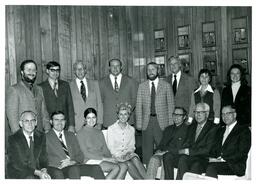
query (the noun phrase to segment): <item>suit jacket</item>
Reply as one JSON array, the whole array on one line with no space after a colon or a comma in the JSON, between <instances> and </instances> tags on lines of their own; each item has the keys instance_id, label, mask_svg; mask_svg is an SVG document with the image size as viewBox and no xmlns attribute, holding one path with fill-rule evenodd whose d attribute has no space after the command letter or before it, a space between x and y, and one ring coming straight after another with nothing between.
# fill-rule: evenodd
<instances>
[{"instance_id":1,"label":"suit jacket","mask_svg":"<svg viewBox=\"0 0 256 184\"><path fill-rule=\"evenodd\" d=\"M187 140L185 142L183 146L185 148L189 148L189 155L191 156L195 156L199 158L201 158L205 160L208 159L210 152L214 143L217 127L217 125L216 125L210 121L207 121L200 133L198 137L195 142L195 138L197 126L197 122L194 121L190 126L189 124Z\"/></svg>"},{"instance_id":2,"label":"suit jacket","mask_svg":"<svg viewBox=\"0 0 256 184\"><path fill-rule=\"evenodd\" d=\"M24 83L25 82L21 81L20 82L10 87L8 90L6 98L6 107L5 105L7 119L12 133L13 133L20 129L19 124L19 118L22 112L29 110L34 111L37 115L37 130L41 131L46 130L46 131L50 129L49 116L46 107L45 103L45 99L41 87L34 85L34 90L35 96L28 88Z\"/></svg>"},{"instance_id":3,"label":"suit jacket","mask_svg":"<svg viewBox=\"0 0 256 184\"><path fill-rule=\"evenodd\" d=\"M196 83L193 77L188 75L185 73L181 72L181 76L180 79L176 93L176 94L174 97L175 102L175 106L184 107L187 112L189 111L190 101L191 94L196 87ZM172 75L169 75L166 79L166 80L171 86L171 90L172 88Z\"/></svg>"},{"instance_id":4,"label":"suit jacket","mask_svg":"<svg viewBox=\"0 0 256 184\"><path fill-rule=\"evenodd\" d=\"M159 78L159 82L156 90L155 105L156 113L160 128L163 130L169 125L173 125L172 115L174 108L174 99L172 90L169 84L165 81ZM139 85L137 96L136 111L137 124L136 124L138 129L146 130L149 121L150 115L151 98L149 82L148 80Z\"/></svg>"},{"instance_id":5,"label":"suit jacket","mask_svg":"<svg viewBox=\"0 0 256 184\"><path fill-rule=\"evenodd\" d=\"M66 159L66 155L63 149L59 139L54 131L55 130L50 130L46 135L46 149L48 156L49 166L54 167L59 167L61 163L61 159L62 160ZM68 131L64 131L67 147L70 157L70 159L77 162L78 163L83 163L84 157L83 153L82 152L78 143L78 141L74 133Z\"/></svg>"},{"instance_id":6,"label":"suit jacket","mask_svg":"<svg viewBox=\"0 0 256 184\"><path fill-rule=\"evenodd\" d=\"M223 145L222 146L222 142L226 126L224 126L220 127L216 135L215 143L212 149L211 154L210 156L216 158L220 156L224 159L236 175L241 176L245 175L247 157L251 146L251 132L249 128L245 126L239 125L239 123L237 123L229 134L225 141Z\"/></svg>"},{"instance_id":7,"label":"suit jacket","mask_svg":"<svg viewBox=\"0 0 256 184\"><path fill-rule=\"evenodd\" d=\"M74 111L73 103L69 85L68 82L62 80L58 80L58 89L57 94L58 92L58 97L56 97L54 93L48 80L45 81L39 84L42 87L45 98L46 106L47 110L50 116L54 111L62 111L65 115L66 121L67 119L66 128L67 128L70 126L75 126Z\"/></svg>"},{"instance_id":8,"label":"suit jacket","mask_svg":"<svg viewBox=\"0 0 256 184\"><path fill-rule=\"evenodd\" d=\"M47 167L47 162L46 143L45 134L41 133L42 132L36 131L34 133L34 155L36 168L33 168L30 164L31 164L30 156L30 149L27 142L22 129L20 129L14 134L9 137L8 158L8 177L11 178L24 179L29 176L33 176L34 174L35 169L39 170Z\"/></svg>"},{"instance_id":9,"label":"suit jacket","mask_svg":"<svg viewBox=\"0 0 256 184\"><path fill-rule=\"evenodd\" d=\"M231 86L228 86L224 88L222 92L221 103L221 107L228 105L234 104L236 108L237 116L237 120L240 124L244 125L251 126L251 89L249 86L245 85L241 85L238 91L234 102L232 92Z\"/></svg>"},{"instance_id":10,"label":"suit jacket","mask_svg":"<svg viewBox=\"0 0 256 184\"><path fill-rule=\"evenodd\" d=\"M103 106L103 126L107 127L111 125L116 122L117 118L117 114L116 112L117 108L117 104L128 102L133 108L134 110L136 103L136 98L138 86L138 84L135 80L128 76L122 75L121 82L119 90L119 92L115 92L115 91L112 86L112 84L109 76L106 77L102 79L99 83ZM129 122L131 124L135 123L135 119L134 114L133 112L130 117Z\"/></svg>"},{"instance_id":11,"label":"suit jacket","mask_svg":"<svg viewBox=\"0 0 256 184\"><path fill-rule=\"evenodd\" d=\"M98 81L94 80L86 79L87 81L88 92L88 96L85 103L82 97L78 87L76 83L76 80L74 80L70 83L70 87L73 101L74 106L75 118L75 125L76 131L79 131L83 125L84 123L84 118L83 114L86 109L90 107L96 109L97 111L97 122L98 124L102 124L103 122L103 107L101 99L100 91Z\"/></svg>"}]
</instances>

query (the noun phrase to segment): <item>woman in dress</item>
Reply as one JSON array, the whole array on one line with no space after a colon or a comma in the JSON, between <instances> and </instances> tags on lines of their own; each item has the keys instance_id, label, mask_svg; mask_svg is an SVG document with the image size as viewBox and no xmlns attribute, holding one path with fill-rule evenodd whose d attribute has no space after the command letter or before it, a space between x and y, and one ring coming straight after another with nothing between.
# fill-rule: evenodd
<instances>
[{"instance_id":1,"label":"woman in dress","mask_svg":"<svg viewBox=\"0 0 256 184\"><path fill-rule=\"evenodd\" d=\"M191 124L193 117L195 106L198 103L203 102L208 104L210 108L210 112L209 115L208 120L212 121L216 124L218 124L220 121L220 108L221 104L220 99L220 95L219 91L210 85L212 78L212 76L209 70L207 69L201 69L198 75L198 80L200 84L199 88L198 88L192 93L191 98L191 103L190 105L188 123Z\"/></svg>"},{"instance_id":2,"label":"woman in dress","mask_svg":"<svg viewBox=\"0 0 256 184\"><path fill-rule=\"evenodd\" d=\"M97 123L97 114L96 110L92 108L89 108L84 111L85 125L78 131L77 136L80 146L85 158L84 163L89 164L99 164L103 171L103 172L107 172L106 179L124 179L127 172L127 165L123 163L118 163L114 160L116 159L111 158L111 154L107 147L104 136L101 130L94 128Z\"/></svg>"},{"instance_id":3,"label":"woman in dress","mask_svg":"<svg viewBox=\"0 0 256 184\"><path fill-rule=\"evenodd\" d=\"M108 127L107 134L107 141L108 147L111 153L113 158L122 163L126 163L128 166L128 170L129 174L134 178L132 179L145 179L146 177L146 171L137 154L135 152L134 154L135 148L135 129L130 125L128 123L131 111L131 107L132 106L127 103L122 103L118 105L117 112L117 116L118 120L112 125Z\"/></svg>"}]
</instances>

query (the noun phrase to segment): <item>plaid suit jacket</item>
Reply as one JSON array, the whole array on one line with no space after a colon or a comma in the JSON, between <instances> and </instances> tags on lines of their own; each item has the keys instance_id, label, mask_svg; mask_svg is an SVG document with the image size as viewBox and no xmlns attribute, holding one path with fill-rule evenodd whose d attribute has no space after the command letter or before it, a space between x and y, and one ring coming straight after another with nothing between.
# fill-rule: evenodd
<instances>
[{"instance_id":1,"label":"plaid suit jacket","mask_svg":"<svg viewBox=\"0 0 256 184\"><path fill-rule=\"evenodd\" d=\"M172 124L173 124L172 115L174 108L174 99L172 90L169 83L159 78L159 82L156 91L155 106L157 117L157 119L159 123L160 128L163 130L168 126ZM136 125L138 129L146 130L149 121L150 115L151 96L150 91L149 81L147 80L139 85L137 96L136 111Z\"/></svg>"}]
</instances>

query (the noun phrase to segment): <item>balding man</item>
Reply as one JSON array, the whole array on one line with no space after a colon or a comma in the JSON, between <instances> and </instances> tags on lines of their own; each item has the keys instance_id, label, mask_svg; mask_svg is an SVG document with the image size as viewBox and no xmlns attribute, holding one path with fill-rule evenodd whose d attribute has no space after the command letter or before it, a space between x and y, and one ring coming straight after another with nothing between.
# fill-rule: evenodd
<instances>
[{"instance_id":1,"label":"balding man","mask_svg":"<svg viewBox=\"0 0 256 184\"><path fill-rule=\"evenodd\" d=\"M35 113L31 111L23 111L20 117L19 124L21 128L15 133L9 137L8 158L8 178L15 179L50 179L50 177L47 173L46 169L48 164L46 152L46 141L45 134L35 130L37 123L37 118Z\"/></svg>"}]
</instances>

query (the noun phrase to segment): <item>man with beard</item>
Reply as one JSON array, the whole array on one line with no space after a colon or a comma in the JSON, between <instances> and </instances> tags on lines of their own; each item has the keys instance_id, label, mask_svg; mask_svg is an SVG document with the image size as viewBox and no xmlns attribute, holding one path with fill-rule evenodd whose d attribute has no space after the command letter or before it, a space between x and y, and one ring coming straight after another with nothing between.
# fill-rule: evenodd
<instances>
[{"instance_id":1,"label":"man with beard","mask_svg":"<svg viewBox=\"0 0 256 184\"><path fill-rule=\"evenodd\" d=\"M27 111L34 111L37 116L37 125L36 130L43 131L47 132L50 128L49 117L48 113L46 109L45 101L42 89L34 83L36 79L37 73L37 66L35 61L31 60L26 60L21 63L20 67L21 77L22 80L9 88L7 93L6 100L6 116L8 123L9 127L6 128L11 131L12 134L16 132L20 129L19 124L19 118L22 112Z\"/></svg>"},{"instance_id":2,"label":"man with beard","mask_svg":"<svg viewBox=\"0 0 256 184\"><path fill-rule=\"evenodd\" d=\"M172 90L170 86L165 80L159 79L158 74L158 66L155 62L151 62L147 64L147 76L148 80L140 84L138 90L136 108L136 116L137 120L136 125L138 130L142 130L142 149L143 163L148 164L150 158L153 154L154 148L154 144L158 146L162 137L163 131L166 127L173 124L172 115L174 108L174 99Z\"/></svg>"}]
</instances>

